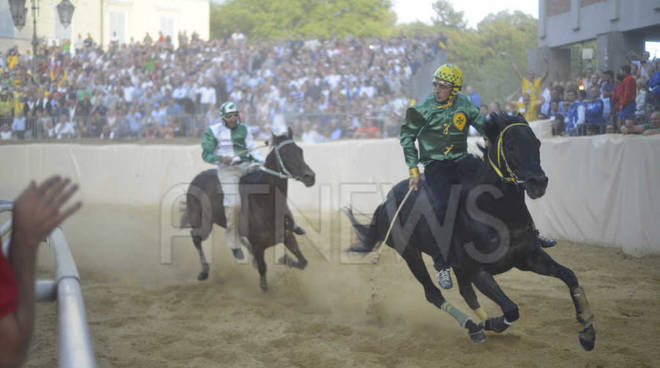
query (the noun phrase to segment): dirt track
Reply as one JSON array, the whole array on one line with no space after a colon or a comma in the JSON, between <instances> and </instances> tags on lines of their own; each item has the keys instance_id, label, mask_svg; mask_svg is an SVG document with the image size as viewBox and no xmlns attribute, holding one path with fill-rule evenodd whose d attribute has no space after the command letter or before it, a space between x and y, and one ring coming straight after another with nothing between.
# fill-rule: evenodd
<instances>
[{"instance_id":1,"label":"dirt track","mask_svg":"<svg viewBox=\"0 0 660 368\"><path fill-rule=\"evenodd\" d=\"M556 260L573 269L584 287L596 317L597 340L594 352L584 352L576 341L579 328L567 288L558 280L512 270L497 278L504 290L520 307L521 319L502 335L490 333L485 344L472 345L466 333L447 315L425 301L422 290L405 266L389 248L378 266L329 264L303 244L303 250L311 261L303 272L269 264L270 290L266 295L259 291L256 271L252 267L225 262L213 267L207 282L194 281L196 272L178 285L148 288L101 278L88 270L82 270L84 296L99 367L507 367L651 367L660 364L660 350L656 335L660 330L660 257L631 258L614 249L563 242L549 252ZM55 305L39 304L36 324L42 329L35 336L28 367L56 367L57 360ZM445 294L455 305L468 310L455 288ZM482 305L491 316L501 314L496 306L479 294Z\"/></svg>"}]
</instances>

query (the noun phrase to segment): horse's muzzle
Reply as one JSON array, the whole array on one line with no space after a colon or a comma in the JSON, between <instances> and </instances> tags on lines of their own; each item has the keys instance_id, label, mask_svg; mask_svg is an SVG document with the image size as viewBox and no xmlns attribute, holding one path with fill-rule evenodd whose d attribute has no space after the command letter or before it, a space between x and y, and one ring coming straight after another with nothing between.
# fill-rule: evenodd
<instances>
[{"instance_id":1,"label":"horse's muzzle","mask_svg":"<svg viewBox=\"0 0 660 368\"><path fill-rule=\"evenodd\" d=\"M545 194L549 179L544 175L533 177L525 181L525 189L527 193L531 199L536 199L541 197Z\"/></svg>"},{"instance_id":2,"label":"horse's muzzle","mask_svg":"<svg viewBox=\"0 0 660 368\"><path fill-rule=\"evenodd\" d=\"M299 180L307 187L310 187L314 185L315 183L315 174L314 172L310 170L310 171L305 173Z\"/></svg>"}]
</instances>

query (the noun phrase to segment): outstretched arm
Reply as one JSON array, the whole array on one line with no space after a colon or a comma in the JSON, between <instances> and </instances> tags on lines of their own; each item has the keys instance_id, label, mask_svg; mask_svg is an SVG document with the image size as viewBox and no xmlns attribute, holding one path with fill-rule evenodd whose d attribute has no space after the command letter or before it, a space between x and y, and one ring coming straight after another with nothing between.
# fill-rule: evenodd
<instances>
[{"instance_id":1,"label":"outstretched arm","mask_svg":"<svg viewBox=\"0 0 660 368\"><path fill-rule=\"evenodd\" d=\"M70 186L70 180L55 176L48 179L39 185L32 182L14 202L12 219L13 223L9 258L9 262L18 290L18 296L15 311L0 318L0 367L17 367L25 360L34 325L35 282L35 269L38 246L54 228L58 226L67 218L81 207L80 201L61 212L62 207L71 197L77 189L77 185Z\"/></svg>"},{"instance_id":2,"label":"outstretched arm","mask_svg":"<svg viewBox=\"0 0 660 368\"><path fill-rule=\"evenodd\" d=\"M545 69L544 75L542 76L541 81L541 85L543 85L549 74L549 62L547 58L548 57L544 57Z\"/></svg>"},{"instance_id":3,"label":"outstretched arm","mask_svg":"<svg viewBox=\"0 0 660 368\"><path fill-rule=\"evenodd\" d=\"M521 81L524 79L517 66L515 62L512 61L511 64L514 71Z\"/></svg>"}]
</instances>

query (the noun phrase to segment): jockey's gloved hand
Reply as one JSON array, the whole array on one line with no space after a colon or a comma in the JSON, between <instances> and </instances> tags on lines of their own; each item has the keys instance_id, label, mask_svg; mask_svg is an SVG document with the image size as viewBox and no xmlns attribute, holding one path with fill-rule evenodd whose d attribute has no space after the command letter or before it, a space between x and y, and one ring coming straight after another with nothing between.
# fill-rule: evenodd
<instances>
[{"instance_id":1,"label":"jockey's gloved hand","mask_svg":"<svg viewBox=\"0 0 660 368\"><path fill-rule=\"evenodd\" d=\"M409 171L409 188L416 190L419 188L420 180L420 176L421 176L418 168L416 167L414 168L410 168Z\"/></svg>"},{"instance_id":2,"label":"jockey's gloved hand","mask_svg":"<svg viewBox=\"0 0 660 368\"><path fill-rule=\"evenodd\" d=\"M247 171L249 173L253 172L258 171L261 166L262 166L263 162L257 161L250 163L250 164Z\"/></svg>"}]
</instances>

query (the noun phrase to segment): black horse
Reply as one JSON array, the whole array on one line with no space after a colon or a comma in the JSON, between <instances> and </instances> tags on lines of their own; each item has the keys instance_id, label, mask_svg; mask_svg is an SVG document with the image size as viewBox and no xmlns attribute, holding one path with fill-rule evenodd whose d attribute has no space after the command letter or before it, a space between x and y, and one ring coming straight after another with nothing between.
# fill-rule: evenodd
<instances>
[{"instance_id":1,"label":"black horse","mask_svg":"<svg viewBox=\"0 0 660 368\"><path fill-rule=\"evenodd\" d=\"M461 187L453 186L444 222L439 225L424 180L419 191L412 192L403 206L388 238L385 242L402 256L417 280L422 284L428 301L451 314L468 331L473 342L484 342L486 337L483 328L501 333L519 318L518 306L505 295L492 276L516 268L559 278L569 287L579 322L585 327L579 334L579 341L585 350L592 350L595 344L595 333L592 314L584 292L573 272L555 261L536 244L535 227L524 202L525 190L532 200L544 195L548 180L540 166L539 141L522 116L492 115L484 127L491 146L482 149L484 160L471 156L460 163L466 177ZM389 192L386 200L377 208L369 226L359 224L349 208L347 213L357 233L360 244L352 247L350 251L371 252L377 243L384 240L392 218L408 191L408 180L399 183ZM456 275L460 293L470 307L485 323L476 324L462 312L446 301L429 276L421 253L437 256L439 251L445 254ZM472 284L501 307L504 316L489 319L479 305Z\"/></svg>"},{"instance_id":2,"label":"black horse","mask_svg":"<svg viewBox=\"0 0 660 368\"><path fill-rule=\"evenodd\" d=\"M293 233L293 221L287 207L286 200L288 184L287 179L292 178L300 181L308 188L315 183L315 174L304 161L302 149L294 143L292 132L289 128L288 135L273 136L271 145L272 149L261 169L245 176L241 180L240 191L243 211L241 215L240 234L246 237L249 242L247 246L253 256L260 275L260 288L267 291L266 266L264 258L265 249L283 241L288 250L292 252L296 260L285 255L278 261L293 267L301 269L305 268L307 261L301 252ZM189 186L186 196L186 212L182 219L182 226L192 226L191 233L195 247L199 253L202 269L197 280L207 280L209 268L201 245L203 240L207 239L212 230L213 223L225 228L226 220L223 204L223 194L215 169L210 169L198 174Z\"/></svg>"}]
</instances>

